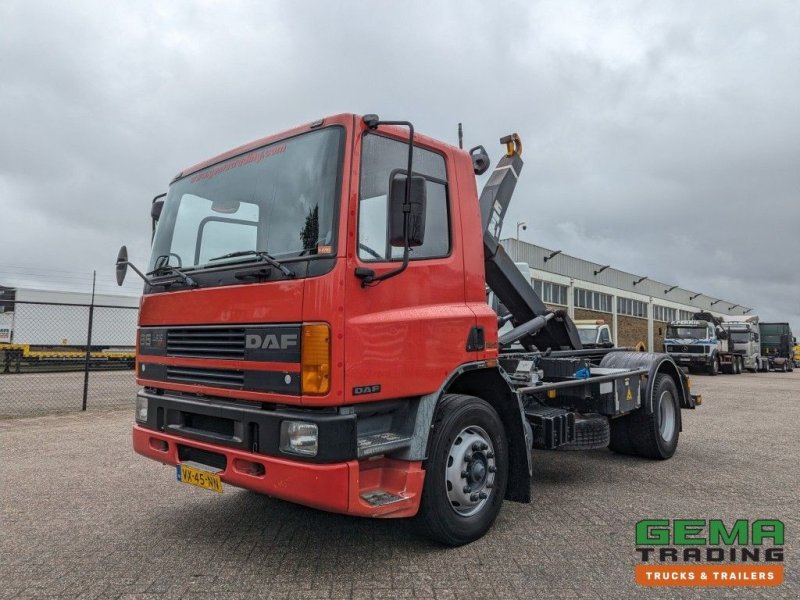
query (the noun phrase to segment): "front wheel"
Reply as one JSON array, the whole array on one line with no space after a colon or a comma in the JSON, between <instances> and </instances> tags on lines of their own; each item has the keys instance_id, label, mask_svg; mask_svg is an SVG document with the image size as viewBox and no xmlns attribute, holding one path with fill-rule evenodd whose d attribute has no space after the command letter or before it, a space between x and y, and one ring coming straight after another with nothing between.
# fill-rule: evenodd
<instances>
[{"instance_id":1,"label":"front wheel","mask_svg":"<svg viewBox=\"0 0 800 600\"><path fill-rule=\"evenodd\" d=\"M720 372L720 362L718 357L714 356L712 359L712 362L708 369L709 375L714 376L718 375Z\"/></svg>"},{"instance_id":2,"label":"front wheel","mask_svg":"<svg viewBox=\"0 0 800 600\"><path fill-rule=\"evenodd\" d=\"M417 521L424 534L446 545L457 546L477 540L489 530L499 513L505 494L508 475L508 446L504 428L499 416L491 405L476 397L464 395L444 395L437 410L429 456L425 466L426 475Z\"/></svg>"}]
</instances>

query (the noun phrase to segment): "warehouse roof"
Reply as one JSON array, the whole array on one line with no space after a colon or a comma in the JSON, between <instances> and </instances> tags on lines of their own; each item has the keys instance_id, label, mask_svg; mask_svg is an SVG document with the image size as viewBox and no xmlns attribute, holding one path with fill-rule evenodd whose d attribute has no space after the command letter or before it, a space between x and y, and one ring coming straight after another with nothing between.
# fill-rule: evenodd
<instances>
[{"instance_id":1,"label":"warehouse roof","mask_svg":"<svg viewBox=\"0 0 800 600\"><path fill-rule=\"evenodd\" d=\"M602 265L512 238L500 240L507 252L515 261L527 263L531 268L605 286L660 299L681 303L710 310L721 314L740 315L749 313L751 309L732 302L680 287L674 284L663 283L643 276L615 269L607 265Z\"/></svg>"}]
</instances>

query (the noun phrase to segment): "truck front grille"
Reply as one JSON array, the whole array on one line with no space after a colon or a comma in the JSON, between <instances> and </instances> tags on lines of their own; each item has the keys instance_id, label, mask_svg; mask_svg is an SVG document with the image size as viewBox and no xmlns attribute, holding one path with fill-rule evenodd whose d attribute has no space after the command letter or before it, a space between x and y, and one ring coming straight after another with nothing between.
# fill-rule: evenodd
<instances>
[{"instance_id":1,"label":"truck front grille","mask_svg":"<svg viewBox=\"0 0 800 600\"><path fill-rule=\"evenodd\" d=\"M206 328L168 329L166 339L166 352L168 356L215 358L240 360L245 358L245 328Z\"/></svg>"},{"instance_id":2,"label":"truck front grille","mask_svg":"<svg viewBox=\"0 0 800 600\"><path fill-rule=\"evenodd\" d=\"M666 346L668 352L685 353L695 353L700 354L705 353L705 347L696 345L678 345L670 344Z\"/></svg>"},{"instance_id":3,"label":"truck front grille","mask_svg":"<svg viewBox=\"0 0 800 600\"><path fill-rule=\"evenodd\" d=\"M186 383L240 389L244 388L244 372L240 370L218 369L175 366L167 366L166 371L166 380L178 383Z\"/></svg>"}]
</instances>

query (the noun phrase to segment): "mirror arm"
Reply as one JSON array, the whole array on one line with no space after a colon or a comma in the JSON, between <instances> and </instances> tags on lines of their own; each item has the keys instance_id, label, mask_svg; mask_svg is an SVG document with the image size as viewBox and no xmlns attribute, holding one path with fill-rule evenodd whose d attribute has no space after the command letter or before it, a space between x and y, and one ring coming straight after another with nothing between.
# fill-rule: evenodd
<instances>
[{"instance_id":1,"label":"mirror arm","mask_svg":"<svg viewBox=\"0 0 800 600\"><path fill-rule=\"evenodd\" d=\"M118 266L123 264L129 267L142 279L149 285L151 286L155 285L152 279L148 277L143 273L132 263L128 261L120 261L116 263Z\"/></svg>"}]
</instances>

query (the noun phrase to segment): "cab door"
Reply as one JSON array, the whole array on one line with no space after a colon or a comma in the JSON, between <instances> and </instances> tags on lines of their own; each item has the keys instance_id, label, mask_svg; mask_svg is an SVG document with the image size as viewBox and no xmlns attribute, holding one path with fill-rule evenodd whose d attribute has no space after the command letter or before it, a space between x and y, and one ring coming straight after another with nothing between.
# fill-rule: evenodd
<instances>
[{"instance_id":1,"label":"cab door","mask_svg":"<svg viewBox=\"0 0 800 600\"><path fill-rule=\"evenodd\" d=\"M475 350L467 350L469 336L476 323L475 313L465 303L464 267L458 206L448 168L448 150L421 142L414 145L413 174L425 178L426 200L424 244L411 249L408 268L400 274L384 281L366 285L355 273L356 268L371 269L377 275L396 269L402 264L403 248L390 246L388 231L388 195L392 175L407 170L408 142L391 134L396 131L365 131L354 145L354 181L359 182L356 191L351 194L348 240L348 271L345 276L346 295L345 312L345 400L354 402L422 395L436 391L456 366L475 358Z\"/></svg>"}]
</instances>

